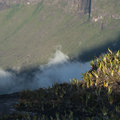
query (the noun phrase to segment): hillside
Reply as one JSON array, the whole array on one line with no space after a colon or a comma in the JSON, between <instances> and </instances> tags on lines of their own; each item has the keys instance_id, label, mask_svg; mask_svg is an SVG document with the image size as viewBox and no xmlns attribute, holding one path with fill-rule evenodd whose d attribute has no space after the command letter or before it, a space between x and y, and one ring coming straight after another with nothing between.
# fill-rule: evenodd
<instances>
[{"instance_id":1,"label":"hillside","mask_svg":"<svg viewBox=\"0 0 120 120\"><path fill-rule=\"evenodd\" d=\"M83 0L85 1L79 0L48 0L50 1L44 0L0 0L0 42L0 67L6 68L10 67L25 66L33 65L42 64L46 63L51 56L57 49L61 49L62 52L66 54L71 58L76 57L83 53L83 51L87 51L91 52L104 45L106 45L106 51L108 46L108 42L112 46L113 44L118 42L118 39L120 31L120 0L108 0L104 1L94 0ZM116 43L116 48L118 45Z\"/></svg>"}]
</instances>

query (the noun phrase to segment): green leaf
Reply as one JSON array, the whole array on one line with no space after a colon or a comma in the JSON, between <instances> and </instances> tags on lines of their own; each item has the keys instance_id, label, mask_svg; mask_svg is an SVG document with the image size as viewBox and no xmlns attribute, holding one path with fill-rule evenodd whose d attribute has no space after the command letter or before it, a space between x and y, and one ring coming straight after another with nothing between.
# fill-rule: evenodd
<instances>
[{"instance_id":1,"label":"green leaf","mask_svg":"<svg viewBox=\"0 0 120 120\"><path fill-rule=\"evenodd\" d=\"M112 52L108 47L108 51L112 54Z\"/></svg>"}]
</instances>

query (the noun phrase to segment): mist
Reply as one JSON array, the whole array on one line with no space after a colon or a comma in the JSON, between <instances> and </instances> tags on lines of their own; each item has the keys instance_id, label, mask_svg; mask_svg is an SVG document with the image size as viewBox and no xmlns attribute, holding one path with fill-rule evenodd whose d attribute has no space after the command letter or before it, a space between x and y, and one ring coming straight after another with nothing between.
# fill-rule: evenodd
<instances>
[{"instance_id":1,"label":"mist","mask_svg":"<svg viewBox=\"0 0 120 120\"><path fill-rule=\"evenodd\" d=\"M34 90L38 89L42 87L43 88L47 88L50 86L51 88L53 84L54 85L55 82L59 83L63 83L65 82L70 83L70 79L77 78L75 79L82 80L80 73L84 73L88 70L89 72L90 68L90 61L85 63L81 63L78 61L75 62L75 61L70 62L69 57L61 52L60 50L57 50L55 54L54 54L52 58L50 58L48 63L44 65L40 65L38 69L36 71L28 72L24 72L21 74L19 70L19 69L14 72L10 71L5 71L1 69L0 70L0 95L5 94L9 94L22 91L27 89Z\"/></svg>"}]
</instances>

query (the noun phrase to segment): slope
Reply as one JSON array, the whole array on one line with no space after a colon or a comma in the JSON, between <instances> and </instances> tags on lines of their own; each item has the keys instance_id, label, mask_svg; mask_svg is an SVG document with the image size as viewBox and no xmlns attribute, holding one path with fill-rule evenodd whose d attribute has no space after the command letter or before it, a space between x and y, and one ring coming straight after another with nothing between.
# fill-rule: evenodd
<instances>
[{"instance_id":1,"label":"slope","mask_svg":"<svg viewBox=\"0 0 120 120\"><path fill-rule=\"evenodd\" d=\"M88 12L81 10L79 1L72 3L74 0L70 0L69 2L61 0L52 0L48 2L44 1L39 2L36 4L29 4L31 5L21 3L19 4L12 4L9 9L7 9L0 11L0 66L4 68L18 66L29 66L46 63L51 56L57 49L61 49L61 51L71 57L77 56L86 50L89 51L94 48L96 48L105 44L108 42L117 42L117 38L119 34L120 30L120 18L119 5L120 1L116 0L116 6L114 5L113 0L109 0L109 4L102 2L96 2L92 1L91 6L91 18L88 17ZM86 4L84 2L84 10ZM101 11L100 6L102 9Z\"/></svg>"}]
</instances>

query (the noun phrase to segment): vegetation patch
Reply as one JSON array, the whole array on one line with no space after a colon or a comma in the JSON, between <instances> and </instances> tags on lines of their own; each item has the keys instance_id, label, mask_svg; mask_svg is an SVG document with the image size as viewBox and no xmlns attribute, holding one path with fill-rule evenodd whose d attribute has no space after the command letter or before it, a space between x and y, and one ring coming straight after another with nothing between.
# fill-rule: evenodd
<instances>
[{"instance_id":1,"label":"vegetation patch","mask_svg":"<svg viewBox=\"0 0 120 120\"><path fill-rule=\"evenodd\" d=\"M15 5L14 6L12 3L11 8L9 12L4 19L5 21L9 20L19 11L22 6L22 5L19 4Z\"/></svg>"},{"instance_id":2,"label":"vegetation patch","mask_svg":"<svg viewBox=\"0 0 120 120\"><path fill-rule=\"evenodd\" d=\"M38 14L36 13L40 13L43 8L43 0L41 2L37 3L37 5L34 11L33 10L33 15Z\"/></svg>"},{"instance_id":3,"label":"vegetation patch","mask_svg":"<svg viewBox=\"0 0 120 120\"><path fill-rule=\"evenodd\" d=\"M108 53L104 55L99 58L97 58L90 62L91 66L91 70L86 72L87 73L82 73L83 77L83 81L75 80L77 79L70 80L71 84L66 83L60 84L55 83L52 87L47 89L45 88L41 88L38 90L30 91L32 90L25 90L20 93L20 99L19 99L17 104L14 106L17 110L22 111L26 111L27 113L12 114L8 115L0 115L1 120L11 120L15 119L20 120L39 120L37 119L44 120L97 120L119 120L120 116L120 62L119 51L112 52L108 47Z\"/></svg>"}]
</instances>

